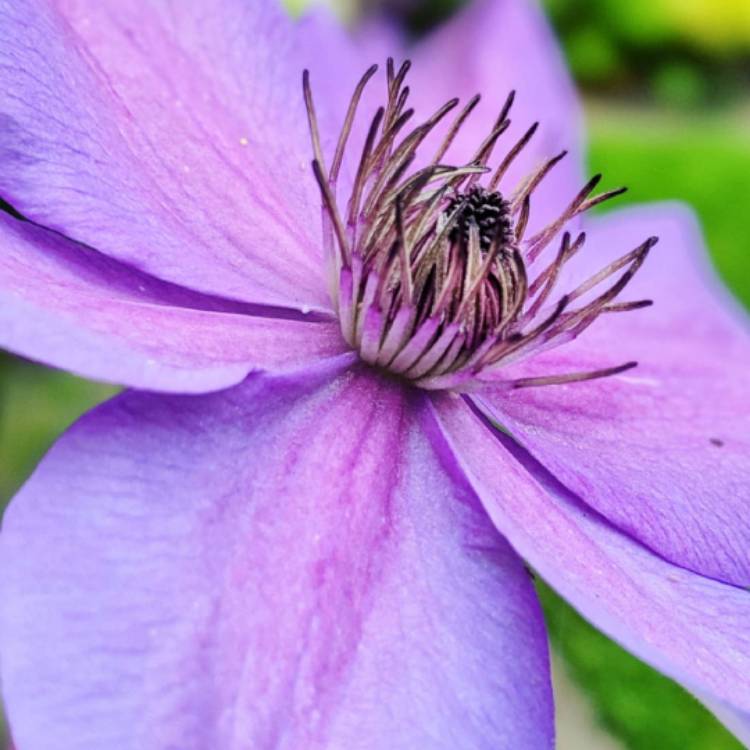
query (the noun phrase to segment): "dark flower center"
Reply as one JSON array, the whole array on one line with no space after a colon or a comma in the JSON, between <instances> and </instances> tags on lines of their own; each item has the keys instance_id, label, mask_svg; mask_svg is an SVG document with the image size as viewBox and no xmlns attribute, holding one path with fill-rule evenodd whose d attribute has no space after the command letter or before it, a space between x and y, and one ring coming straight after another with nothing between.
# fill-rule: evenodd
<instances>
[{"instance_id":1,"label":"dark flower center","mask_svg":"<svg viewBox=\"0 0 750 750\"><path fill-rule=\"evenodd\" d=\"M512 243L512 222L509 204L498 191L487 191L481 186L475 185L466 194L457 196L451 199L445 211L446 215L450 215L455 209L459 210L449 238L452 242L462 241L468 244L471 227L476 227L479 234L480 250L487 251L495 240L504 248Z\"/></svg>"},{"instance_id":2,"label":"dark flower center","mask_svg":"<svg viewBox=\"0 0 750 750\"><path fill-rule=\"evenodd\" d=\"M344 336L363 361L398 375L425 389L460 389L474 380L492 380L515 388L578 381L619 373L637 364L629 362L590 372L560 374L505 380L499 370L514 361L574 339L601 314L627 311L652 304L649 300L614 302L644 261L656 238L652 238L559 297L553 297L561 268L586 244L585 232L573 236L563 230L568 222L588 209L623 192L622 188L594 195L601 176L594 176L549 225L527 237L532 199L537 188L567 152L551 157L510 191L504 185L511 166L535 136L536 122L491 167L494 148L509 126L514 91L508 96L491 128L467 163L452 164L448 158L455 138L481 98L477 95L461 108L426 157L428 139L459 104L457 98L446 103L424 122L408 130L415 111L407 107L409 88L403 84L411 64L407 61L398 70L387 60L385 104L376 111L357 153L361 153L347 201L340 205L337 193L341 168L363 91L378 69L372 65L356 87L328 170L323 153L307 70L302 79L314 150L313 172L322 193L323 235L333 300Z\"/></svg>"}]
</instances>

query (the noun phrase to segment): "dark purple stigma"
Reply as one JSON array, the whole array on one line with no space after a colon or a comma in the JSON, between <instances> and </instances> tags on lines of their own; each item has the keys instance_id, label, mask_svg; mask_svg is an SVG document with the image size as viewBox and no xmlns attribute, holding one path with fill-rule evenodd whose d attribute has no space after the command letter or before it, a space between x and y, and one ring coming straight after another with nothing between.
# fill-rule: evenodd
<instances>
[{"instance_id":1,"label":"dark purple stigma","mask_svg":"<svg viewBox=\"0 0 750 750\"><path fill-rule=\"evenodd\" d=\"M452 198L445 209L445 215L451 215L457 208L459 212L455 224L449 235L450 242L462 241L468 245L471 226L475 226L479 232L480 250L487 251L495 241L501 249L508 247L512 242L514 236L510 205L498 191L489 191L478 185L474 185L467 193L457 195Z\"/></svg>"}]
</instances>

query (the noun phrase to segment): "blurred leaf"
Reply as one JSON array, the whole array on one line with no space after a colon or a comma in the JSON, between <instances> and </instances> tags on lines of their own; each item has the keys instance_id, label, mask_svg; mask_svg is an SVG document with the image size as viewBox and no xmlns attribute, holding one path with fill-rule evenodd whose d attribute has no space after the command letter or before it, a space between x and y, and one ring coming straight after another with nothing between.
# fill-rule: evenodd
<instances>
[{"instance_id":1,"label":"blurred leaf","mask_svg":"<svg viewBox=\"0 0 750 750\"><path fill-rule=\"evenodd\" d=\"M537 585L553 645L567 663L571 677L584 688L605 726L634 750L742 750L742 745L730 735L702 705L675 683L650 668L622 649L586 622L545 584L538 580Z\"/></svg>"},{"instance_id":2,"label":"blurred leaf","mask_svg":"<svg viewBox=\"0 0 750 750\"><path fill-rule=\"evenodd\" d=\"M572 70L577 80L584 84L601 84L616 77L623 68L623 63L618 49L611 38L599 28L593 25L584 25L570 32L565 39L565 50Z\"/></svg>"},{"instance_id":3,"label":"blurred leaf","mask_svg":"<svg viewBox=\"0 0 750 750\"><path fill-rule=\"evenodd\" d=\"M724 55L739 51L750 51L750 2L746 0L651 0L657 5L661 6L663 16L667 19L674 34L684 37L694 45L707 51Z\"/></svg>"},{"instance_id":4,"label":"blurred leaf","mask_svg":"<svg viewBox=\"0 0 750 750\"><path fill-rule=\"evenodd\" d=\"M670 62L658 68L652 76L651 85L655 99L662 104L684 108L695 108L707 99L709 83L698 65L682 62Z\"/></svg>"},{"instance_id":5,"label":"blurred leaf","mask_svg":"<svg viewBox=\"0 0 750 750\"><path fill-rule=\"evenodd\" d=\"M638 203L669 199L682 199L696 210L702 222L713 259L724 280L745 305L750 306L750 232L746 231L750 198L750 136L745 128L746 113L704 116L660 115L642 110L609 107L597 109L591 123L590 163L592 172L602 171L611 182L628 185L630 189L620 202Z\"/></svg>"},{"instance_id":6,"label":"blurred leaf","mask_svg":"<svg viewBox=\"0 0 750 750\"><path fill-rule=\"evenodd\" d=\"M68 374L51 370L7 356L0 358L0 510L33 469L55 438L81 414L117 391L113 387L88 382Z\"/></svg>"},{"instance_id":7,"label":"blurred leaf","mask_svg":"<svg viewBox=\"0 0 750 750\"><path fill-rule=\"evenodd\" d=\"M629 0L625 3L620 0L590 0L587 4L594 12L600 26L615 36L640 46L660 44L671 36L671 24L670 19L663 6L658 0Z\"/></svg>"}]
</instances>

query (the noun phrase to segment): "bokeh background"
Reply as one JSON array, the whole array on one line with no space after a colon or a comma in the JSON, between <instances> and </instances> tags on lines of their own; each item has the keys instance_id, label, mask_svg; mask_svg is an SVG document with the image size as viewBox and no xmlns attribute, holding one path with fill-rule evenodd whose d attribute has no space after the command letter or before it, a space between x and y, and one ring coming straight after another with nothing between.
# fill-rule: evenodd
<instances>
[{"instance_id":1,"label":"bokeh background","mask_svg":"<svg viewBox=\"0 0 750 750\"><path fill-rule=\"evenodd\" d=\"M630 190L618 204L680 198L693 206L702 221L715 265L733 292L750 308L750 0L544 0L585 100L590 142L589 163L591 172L603 171L610 181L628 185ZM703 708L680 688L630 656L584 622L540 581L539 585L558 662L585 696L593 715L619 746L636 750L728 750L740 747ZM52 442L76 417L114 392L111 387L85 381L0 354L0 508L4 506ZM414 34L423 33L461 5L461 0L340 0L349 18L366 2L399 14ZM596 750L604 745L593 739L580 750ZM297 12L304 0L290 0Z\"/></svg>"}]
</instances>

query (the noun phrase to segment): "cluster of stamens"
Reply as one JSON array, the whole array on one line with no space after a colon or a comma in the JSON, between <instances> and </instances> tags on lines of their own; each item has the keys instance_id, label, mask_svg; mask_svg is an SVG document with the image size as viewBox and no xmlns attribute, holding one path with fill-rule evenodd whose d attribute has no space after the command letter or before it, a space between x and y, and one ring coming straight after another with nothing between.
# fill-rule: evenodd
<instances>
[{"instance_id":1,"label":"cluster of stamens","mask_svg":"<svg viewBox=\"0 0 750 750\"><path fill-rule=\"evenodd\" d=\"M338 206L337 187L346 148L365 87L378 69L373 65L356 86L328 171L323 154L307 71L302 79L314 150L313 170L322 194L324 243L329 263L331 290L344 337L367 363L399 375L426 389L463 388L473 380L502 380L497 371L509 363L573 339L603 313L628 311L651 304L650 300L614 303L645 259L656 238L651 238L556 300L550 302L561 268L586 244L585 232L573 237L562 229L572 218L621 193L621 189L593 195L601 176L592 177L557 219L531 237L526 236L533 193L566 152L549 159L506 195L499 188L510 167L535 135L536 123L515 143L493 169L489 165L496 143L509 127L514 91L509 95L491 129L467 164L455 166L443 162L453 142L480 99L476 96L457 112L435 152L419 163L425 142L460 102L451 99L424 122L403 134L415 111L406 107L410 90L404 84L409 62L396 71L391 60L387 61L387 103L376 111L366 135L345 211ZM503 381L511 388L591 379L619 373L637 364L629 362L601 370ZM558 236L560 242L554 257L530 279L529 271ZM574 303L602 284L605 288L577 308Z\"/></svg>"}]
</instances>

